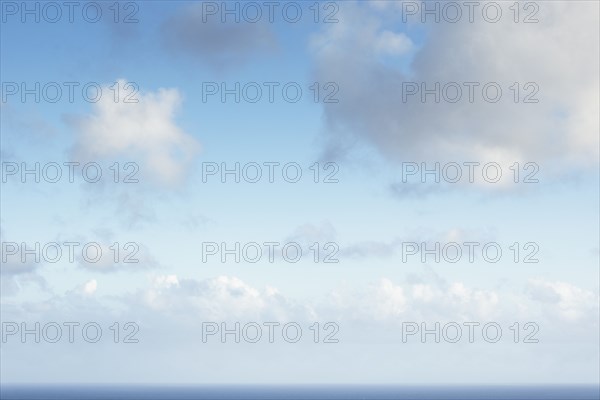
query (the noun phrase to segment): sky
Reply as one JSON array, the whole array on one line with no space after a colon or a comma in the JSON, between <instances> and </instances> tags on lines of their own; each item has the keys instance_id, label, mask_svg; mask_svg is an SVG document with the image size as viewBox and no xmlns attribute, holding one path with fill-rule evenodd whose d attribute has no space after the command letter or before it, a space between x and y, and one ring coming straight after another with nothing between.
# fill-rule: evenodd
<instances>
[{"instance_id":1,"label":"sky","mask_svg":"<svg viewBox=\"0 0 600 400\"><path fill-rule=\"evenodd\" d=\"M162 1L18 2L0 2L1 144L1 383L245 383L496 384L599 383L599 258L599 3L594 1L476 2L355 1L241 2Z\"/></svg>"}]
</instances>

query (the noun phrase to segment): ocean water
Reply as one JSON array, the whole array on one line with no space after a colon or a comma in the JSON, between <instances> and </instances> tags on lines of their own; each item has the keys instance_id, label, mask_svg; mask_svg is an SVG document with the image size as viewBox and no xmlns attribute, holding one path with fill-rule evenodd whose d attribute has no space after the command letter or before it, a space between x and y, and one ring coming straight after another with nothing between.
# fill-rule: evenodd
<instances>
[{"instance_id":1,"label":"ocean water","mask_svg":"<svg viewBox=\"0 0 600 400\"><path fill-rule=\"evenodd\" d=\"M421 400L542 400L548 399L559 400L579 400L600 399L600 387L596 385L580 386L437 386L428 387L420 386L372 386L350 385L272 386L224 386L133 386L129 385L115 386L39 386L5 385L0 387L0 399L5 400L123 400L140 400L144 399L159 400L227 400L231 399L250 400L268 399L273 400L324 400L328 399L345 400L363 399L368 400L414 399Z\"/></svg>"}]
</instances>

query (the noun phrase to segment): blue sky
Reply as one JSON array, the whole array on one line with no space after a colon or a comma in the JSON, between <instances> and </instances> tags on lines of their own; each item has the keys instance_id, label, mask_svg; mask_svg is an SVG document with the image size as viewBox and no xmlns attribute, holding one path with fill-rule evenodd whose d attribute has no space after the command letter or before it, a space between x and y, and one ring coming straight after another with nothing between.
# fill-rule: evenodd
<instances>
[{"instance_id":1,"label":"blue sky","mask_svg":"<svg viewBox=\"0 0 600 400\"><path fill-rule=\"evenodd\" d=\"M414 1L320 2L321 12L335 11L336 23L313 22L312 2L302 2L303 19L293 25L276 13L274 22L236 23L203 16L203 2L177 1L120 2L121 12L136 10L137 23L114 22L110 2L104 2L101 21L89 24L76 11L74 24L64 18L55 23L26 21L11 13L13 2L1 1L2 173L11 163L98 162L105 175L100 183L87 183L76 174L74 183L24 182L12 175L2 182L2 243L6 243L97 242L105 246L135 242L140 263L25 262L12 255L2 265L2 322L97 321L106 329L115 322L135 321L140 327L140 344L22 343L13 337L2 345L2 382L273 383L598 383L599 216L598 159L598 4L594 2L537 2L536 23L514 23L511 3L501 2L503 19L491 24L476 13L474 23L425 22L404 13ZM201 343L202 321L256 322L296 321L306 330L314 323L337 322L341 343ZM401 328L403 322L496 321L506 331L500 343L401 343ZM461 82L497 83L504 91L499 103L488 103L478 95L474 102L402 102L402 82ZM220 262L217 257L201 262L204 242L299 242L305 250L301 261ZM474 183L401 182L403 163L499 163L504 175L499 183L486 183L478 172ZM402 262L402 243L456 242L498 243L504 254L498 263L485 262L478 254L475 262L421 262L418 255ZM8 82L30 86L52 82L98 83L104 90L99 103L86 102L78 90L74 101L40 102L7 93ZM226 84L276 82L275 101L246 102L202 97L206 81ZM218 175L202 181L207 163L239 164L278 162L274 183L267 182L265 167L260 183L221 181ZM539 344L514 343L508 332L514 322L539 324ZM139 183L112 183L110 165L136 162ZM313 263L309 245L336 243L339 263ZM536 163L538 183L513 183L510 165ZM538 263L513 262L510 246L536 243ZM328 82L339 88L335 103L314 102L310 86L317 81L323 96ZM536 103L513 102L511 87L517 81L522 101L532 81L539 89ZM293 104L282 99L280 88L292 81L304 90L301 100ZM280 167L296 162L304 173L298 184L284 181ZM322 183L328 163L335 163L337 183ZM128 82L136 84L136 104L124 103ZM116 82L121 91L115 103L110 87ZM312 181L316 162L320 171L318 184Z\"/></svg>"}]
</instances>

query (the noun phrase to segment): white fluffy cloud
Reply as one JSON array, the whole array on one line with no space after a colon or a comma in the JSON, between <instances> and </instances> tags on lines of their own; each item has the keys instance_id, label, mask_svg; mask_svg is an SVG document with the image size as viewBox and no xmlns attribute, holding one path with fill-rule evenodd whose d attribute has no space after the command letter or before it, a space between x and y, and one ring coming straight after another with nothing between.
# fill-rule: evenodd
<instances>
[{"instance_id":1,"label":"white fluffy cloud","mask_svg":"<svg viewBox=\"0 0 600 400\"><path fill-rule=\"evenodd\" d=\"M177 89L160 89L155 92L140 92L134 95L130 86L123 80L119 80L118 102L114 100L114 92L106 86L102 90L103 95L98 102L94 104L92 114L72 119L71 124L76 132L74 156L77 160L101 160L118 158L140 163L140 176L155 178L161 183L170 184L176 183L184 177L186 170L199 150L199 144L193 137L182 130L176 123L174 118L182 102L182 97ZM128 98L138 102L126 102Z\"/></svg>"},{"instance_id":2,"label":"white fluffy cloud","mask_svg":"<svg viewBox=\"0 0 600 400\"><path fill-rule=\"evenodd\" d=\"M417 320L432 321L467 321L471 320L490 321L499 318L506 317L506 310L516 305L510 303L510 296L506 296L502 302L502 295L494 290L469 287L461 282L447 282L437 277L419 277L415 280L408 280L404 282L395 282L388 278L382 278L364 290L345 292L333 292L331 298L340 318L363 321L376 321L394 325L399 321L413 321Z\"/></svg>"},{"instance_id":3,"label":"white fluffy cloud","mask_svg":"<svg viewBox=\"0 0 600 400\"><path fill-rule=\"evenodd\" d=\"M191 314L213 320L276 318L281 319L290 319L300 316L304 317L309 313L308 309L298 308L282 296L276 288L268 287L260 290L249 285L236 277L222 276L202 281L188 278L181 278L176 275L162 275L153 277L151 286L136 295L139 304L157 312L165 312L178 314L186 318Z\"/></svg>"}]
</instances>

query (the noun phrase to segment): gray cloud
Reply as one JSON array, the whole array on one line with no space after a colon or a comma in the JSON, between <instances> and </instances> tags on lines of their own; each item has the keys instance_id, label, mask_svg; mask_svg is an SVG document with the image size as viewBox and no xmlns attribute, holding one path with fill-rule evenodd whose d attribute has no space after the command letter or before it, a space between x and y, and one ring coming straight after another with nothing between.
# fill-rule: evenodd
<instances>
[{"instance_id":1,"label":"gray cloud","mask_svg":"<svg viewBox=\"0 0 600 400\"><path fill-rule=\"evenodd\" d=\"M559 2L541 4L539 24L515 25L509 17L496 24L482 23L430 24L427 28L426 42L414 54L409 52L383 59L371 43L382 42L396 3L387 5L383 11L364 3L344 2L339 11L344 24L335 24L313 38L311 45L315 60L315 79L319 81L335 80L339 86L339 103L325 104L324 113L327 136L326 154L339 154L358 138L375 146L383 156L392 161L494 161L498 162L539 161L564 173L565 168L587 168L598 164L598 31L598 5L590 3L570 4ZM456 103L429 101L423 104L420 100L402 102L402 82L427 82L429 88L436 82L481 82L475 103L463 101ZM538 104L515 103L509 87L515 83L535 82L539 87ZM488 82L497 82L503 89L502 99L494 105L481 99L481 87ZM400 27L410 36L412 32L407 25ZM397 23L390 29L399 29Z\"/></svg>"},{"instance_id":2,"label":"gray cloud","mask_svg":"<svg viewBox=\"0 0 600 400\"><path fill-rule=\"evenodd\" d=\"M206 18L206 22L203 22L202 3L196 3L184 6L181 10L163 24L162 29L164 40L164 44L171 53L189 56L205 64L218 69L228 68L234 65L247 62L254 57L272 52L276 49L276 39L273 32L266 23L231 22L223 23L216 17Z\"/></svg>"}]
</instances>

